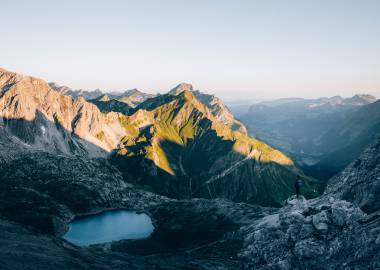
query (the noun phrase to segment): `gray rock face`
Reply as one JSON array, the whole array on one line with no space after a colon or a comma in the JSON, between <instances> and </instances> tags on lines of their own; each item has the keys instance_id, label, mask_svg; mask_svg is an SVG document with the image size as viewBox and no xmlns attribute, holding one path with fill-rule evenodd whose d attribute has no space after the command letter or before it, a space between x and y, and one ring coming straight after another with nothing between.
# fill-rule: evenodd
<instances>
[{"instance_id":1,"label":"gray rock face","mask_svg":"<svg viewBox=\"0 0 380 270\"><path fill-rule=\"evenodd\" d=\"M362 153L358 159L353 162L345 169L341 173L330 180L325 191L325 196L329 196L330 194L338 198L349 201L360 207L364 211L367 213L371 213L380 210L380 195L379 197L380 189L380 137Z\"/></svg>"},{"instance_id":2,"label":"gray rock face","mask_svg":"<svg viewBox=\"0 0 380 270\"><path fill-rule=\"evenodd\" d=\"M328 223L329 219L326 211L324 210L317 214L312 216L312 223L316 230L321 233L327 233L328 231Z\"/></svg>"},{"instance_id":3,"label":"gray rock face","mask_svg":"<svg viewBox=\"0 0 380 270\"><path fill-rule=\"evenodd\" d=\"M244 261L248 269L321 269L322 265L324 269L373 269L379 265L380 251L380 244L377 240L380 222L380 217L371 218L349 202L331 199L316 199L309 201L303 199L297 200L295 198L277 212L256 221L251 225L241 228L239 233L246 237L243 249L239 253L240 258Z\"/></svg>"}]
</instances>

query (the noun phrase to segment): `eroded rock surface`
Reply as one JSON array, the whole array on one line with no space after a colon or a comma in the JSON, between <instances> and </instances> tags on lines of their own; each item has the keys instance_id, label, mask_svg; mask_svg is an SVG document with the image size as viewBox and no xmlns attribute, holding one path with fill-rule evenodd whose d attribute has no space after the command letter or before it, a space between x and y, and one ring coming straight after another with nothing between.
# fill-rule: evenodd
<instances>
[{"instance_id":1,"label":"eroded rock surface","mask_svg":"<svg viewBox=\"0 0 380 270\"><path fill-rule=\"evenodd\" d=\"M368 147L360 156L338 175L330 180L325 191L326 195L332 194L337 197L354 203L356 205L360 206L363 211L370 213L380 209L380 137L375 142Z\"/></svg>"},{"instance_id":2,"label":"eroded rock surface","mask_svg":"<svg viewBox=\"0 0 380 270\"><path fill-rule=\"evenodd\" d=\"M283 208L276 213L258 220L251 224L240 229L240 233L246 237L243 248L238 256L245 262L247 269L374 269L380 266L380 243L378 239L380 228L380 218L374 215L369 217L357 207L347 201L337 200L333 197L317 199L307 201L303 197L299 199L292 197Z\"/></svg>"},{"instance_id":3,"label":"eroded rock surface","mask_svg":"<svg viewBox=\"0 0 380 270\"><path fill-rule=\"evenodd\" d=\"M380 181L380 139L371 144L359 157L337 176L330 180L324 193L321 197L308 201L303 198L298 199L293 197L288 200L285 206L276 213L258 220L252 224L241 229L240 233L246 236L244 247L239 254L240 258L245 261L248 268L255 269L380 269L380 205L379 201Z\"/></svg>"}]
</instances>

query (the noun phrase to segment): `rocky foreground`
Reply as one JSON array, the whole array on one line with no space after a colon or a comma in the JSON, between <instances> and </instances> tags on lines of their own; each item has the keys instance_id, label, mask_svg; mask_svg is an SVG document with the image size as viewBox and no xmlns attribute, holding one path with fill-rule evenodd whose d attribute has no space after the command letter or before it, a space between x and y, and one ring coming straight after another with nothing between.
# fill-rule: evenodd
<instances>
[{"instance_id":1,"label":"rocky foreground","mask_svg":"<svg viewBox=\"0 0 380 270\"><path fill-rule=\"evenodd\" d=\"M83 183L79 182L77 186L70 182L70 171L76 174L89 168L96 173L96 166L75 160L63 162L59 160L51 160L43 165L32 162L39 157L33 155L27 163L21 165L17 158L13 160L15 167L10 168L1 180L0 263L2 269L189 269L375 269L380 267L380 209L376 208L367 213L359 208L354 194L361 195L362 186L355 184L355 176L360 175L362 169L368 170L374 184L378 182L378 163L371 169L361 166L349 167L351 177L347 177L345 186L350 185L352 197L342 200L333 180L324 194L318 198L310 200L292 197L287 200L281 209L267 208L241 203L235 203L222 199L208 200L204 199L174 200L136 189L131 185L124 184L119 172L115 170L110 184L101 184L113 170L111 166L108 173L94 177L83 173ZM154 221L155 230L151 237L143 240L125 240L83 248L73 246L59 237L68 221L76 215L114 207L140 209L148 212ZM54 173L53 166L60 166L59 170L66 172L66 177L51 181L48 175ZM32 180L30 171L43 173L40 165L47 176L38 183ZM369 164L376 155L369 155L369 150L360 157L362 164ZM372 190L367 184L368 197L376 196L376 189ZM4 182L15 187L8 192L4 192ZM58 226L46 226L48 220ZM67 187L70 189L70 196L65 196ZM370 149L380 147L378 143L373 145ZM347 170L340 175L347 175ZM49 160L45 155L43 160ZM52 192L57 189L62 192Z\"/></svg>"},{"instance_id":2,"label":"rocky foreground","mask_svg":"<svg viewBox=\"0 0 380 270\"><path fill-rule=\"evenodd\" d=\"M332 197L308 201L303 198L299 199L293 197L287 201L287 205L274 214L265 217L256 221L251 225L241 228L239 232L245 239L243 247L238 256L243 260L249 269L375 269L380 267L380 218L379 213L370 215L366 214L349 202L336 199Z\"/></svg>"}]
</instances>

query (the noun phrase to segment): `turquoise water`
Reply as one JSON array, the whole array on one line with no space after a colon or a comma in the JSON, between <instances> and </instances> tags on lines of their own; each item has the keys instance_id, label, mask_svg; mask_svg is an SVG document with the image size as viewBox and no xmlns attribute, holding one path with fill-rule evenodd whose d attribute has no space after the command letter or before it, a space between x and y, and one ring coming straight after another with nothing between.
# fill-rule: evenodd
<instances>
[{"instance_id":1,"label":"turquoise water","mask_svg":"<svg viewBox=\"0 0 380 270\"><path fill-rule=\"evenodd\" d=\"M69 231L62 237L72 243L79 246L84 246L109 242L124 239L139 239L148 237L153 232L154 227L149 216L144 213L137 214L135 211L117 210L113 211L108 211L93 215L76 219L69 224Z\"/></svg>"}]
</instances>

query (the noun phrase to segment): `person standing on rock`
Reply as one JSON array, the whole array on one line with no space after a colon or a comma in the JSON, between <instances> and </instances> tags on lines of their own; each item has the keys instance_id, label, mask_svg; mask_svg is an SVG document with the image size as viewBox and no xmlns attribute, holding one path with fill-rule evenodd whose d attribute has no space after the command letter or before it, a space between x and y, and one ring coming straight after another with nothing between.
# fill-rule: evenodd
<instances>
[{"instance_id":1,"label":"person standing on rock","mask_svg":"<svg viewBox=\"0 0 380 270\"><path fill-rule=\"evenodd\" d=\"M297 175L297 178L295 183L295 187L297 198L298 200L300 193L300 188L302 184L302 181L299 175Z\"/></svg>"}]
</instances>

